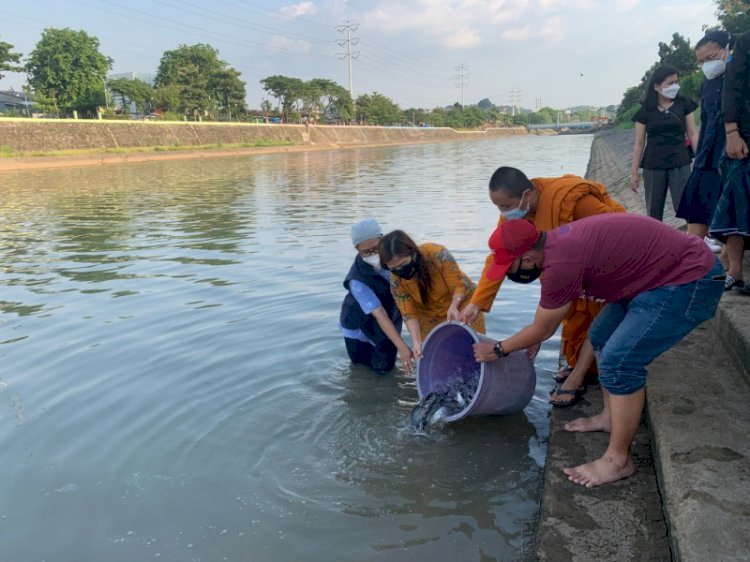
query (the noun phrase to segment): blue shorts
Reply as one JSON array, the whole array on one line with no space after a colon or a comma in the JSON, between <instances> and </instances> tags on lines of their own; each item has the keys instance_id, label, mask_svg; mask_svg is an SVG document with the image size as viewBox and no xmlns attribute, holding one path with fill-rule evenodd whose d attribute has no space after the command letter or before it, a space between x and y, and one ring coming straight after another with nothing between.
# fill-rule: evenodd
<instances>
[{"instance_id":1,"label":"blue shorts","mask_svg":"<svg viewBox=\"0 0 750 562\"><path fill-rule=\"evenodd\" d=\"M723 292L723 267L717 258L710 272L696 281L680 285L660 287L639 294L632 298L607 304L594 320L589 330L589 337L597 358L600 384L613 395L629 395L646 386L646 368L654 359L676 344L698 325L713 317Z\"/></svg>"}]
</instances>

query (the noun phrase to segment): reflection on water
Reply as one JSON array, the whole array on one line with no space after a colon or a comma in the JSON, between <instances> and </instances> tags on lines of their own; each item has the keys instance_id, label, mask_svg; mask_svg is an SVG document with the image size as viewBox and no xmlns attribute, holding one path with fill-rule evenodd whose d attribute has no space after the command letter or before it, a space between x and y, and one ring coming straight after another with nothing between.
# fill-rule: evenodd
<instances>
[{"instance_id":1,"label":"reflection on water","mask_svg":"<svg viewBox=\"0 0 750 562\"><path fill-rule=\"evenodd\" d=\"M348 225L365 216L376 216L386 229L403 228L418 240L446 244L472 278L478 278L497 213L487 199L486 182L497 165L517 165L533 176L584 172L591 138L524 138L244 158L215 159L0 175L0 360L0 461L5 472L0 487L1 559L17 561L146 560L509 560L530 558L546 446L549 378L543 374L534 400L519 416L467 419L421 438L412 433L408 414L418 398L414 381L399 373L380 378L349 364L337 325L344 276L353 257ZM504 338L531 319L539 286L506 286L487 319L488 333ZM550 370L556 366L558 341L544 346L536 368Z\"/></svg>"}]
</instances>

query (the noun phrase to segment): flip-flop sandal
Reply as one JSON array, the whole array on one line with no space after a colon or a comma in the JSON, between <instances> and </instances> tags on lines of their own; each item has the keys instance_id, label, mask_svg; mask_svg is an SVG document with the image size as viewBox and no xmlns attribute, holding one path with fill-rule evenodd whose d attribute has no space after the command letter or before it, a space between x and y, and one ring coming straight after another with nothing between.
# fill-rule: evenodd
<instances>
[{"instance_id":1,"label":"flip-flop sandal","mask_svg":"<svg viewBox=\"0 0 750 562\"><path fill-rule=\"evenodd\" d=\"M728 273L725 277L724 287L724 291L728 291L735 287L742 289L744 288L744 284L743 280L736 278Z\"/></svg>"},{"instance_id":2,"label":"flip-flop sandal","mask_svg":"<svg viewBox=\"0 0 750 562\"><path fill-rule=\"evenodd\" d=\"M577 403L586 392L586 387L584 386L577 389L569 390L557 389L556 392L557 396L564 395L569 395L573 397L568 400L561 402L557 401L549 400L549 402L552 406L560 408L570 407Z\"/></svg>"},{"instance_id":3,"label":"flip-flop sandal","mask_svg":"<svg viewBox=\"0 0 750 562\"><path fill-rule=\"evenodd\" d=\"M573 367L568 366L559 370L553 374L553 378L556 382L561 383L565 381L573 370Z\"/></svg>"}]
</instances>

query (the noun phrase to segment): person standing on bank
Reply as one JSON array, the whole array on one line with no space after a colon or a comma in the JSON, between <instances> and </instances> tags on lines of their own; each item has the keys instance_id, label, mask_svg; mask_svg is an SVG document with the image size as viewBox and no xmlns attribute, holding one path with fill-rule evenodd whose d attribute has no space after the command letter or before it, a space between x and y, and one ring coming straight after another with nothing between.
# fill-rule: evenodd
<instances>
[{"instance_id":1,"label":"person standing on bank","mask_svg":"<svg viewBox=\"0 0 750 562\"><path fill-rule=\"evenodd\" d=\"M748 143L750 143L750 67L750 32L745 32L737 38L731 62L727 66L724 78L722 101L723 118L726 138L726 158L720 165L724 187L710 229L711 235L725 243L728 265L725 289L730 290L737 287L742 295L750 295L750 284L743 281L742 261L744 250L750 243L750 158L748 154Z\"/></svg>"},{"instance_id":2,"label":"person standing on bank","mask_svg":"<svg viewBox=\"0 0 750 562\"><path fill-rule=\"evenodd\" d=\"M706 78L701 87L701 123L698 146L690 175L685 188L676 216L687 221L687 232L705 239L712 251L718 251L721 247L708 238L709 228L722 191L722 179L719 172L720 158L724 155L725 141L724 126L722 117L721 106L723 75L730 56L730 33L720 30L709 31L696 45L695 52Z\"/></svg>"},{"instance_id":3,"label":"person standing on bank","mask_svg":"<svg viewBox=\"0 0 750 562\"><path fill-rule=\"evenodd\" d=\"M647 215L662 221L668 190L675 210L679 207L683 191L690 173L691 150L695 151L698 144L698 132L695 124L694 111L698 108L695 102L678 94L679 87L677 70L673 67L665 65L657 68L648 83L644 102L633 118L635 122L635 136L630 177L630 189L637 193L639 184L638 168L643 168L643 178Z\"/></svg>"},{"instance_id":4,"label":"person standing on bank","mask_svg":"<svg viewBox=\"0 0 750 562\"><path fill-rule=\"evenodd\" d=\"M472 280L461 270L453 256L444 246L433 243L425 243L418 246L406 233L400 230L395 230L385 235L379 243L380 262L391 274L391 288L396 301L412 340L412 351L415 358L421 358L423 341L434 327L443 322L458 319L461 310L469 301L476 287ZM469 324L478 333L485 333L484 315L480 314Z\"/></svg>"},{"instance_id":5,"label":"person standing on bank","mask_svg":"<svg viewBox=\"0 0 750 562\"><path fill-rule=\"evenodd\" d=\"M647 366L657 357L675 345L697 326L714 315L723 292L724 268L702 239L687 235L649 217L626 213L617 213L586 218L543 233L527 220L506 221L492 235L488 243L495 253L494 263L488 274L492 279L533 269L541 269L541 297L533 322L506 340L474 343L476 361L501 360L510 353L536 345L552 336L574 302L582 296L607 302L589 329L589 338L597 356L604 408L599 415L589 418L579 418L564 425L567 431L604 431L610 433L609 444L603 455L593 462L563 470L571 481L591 488L631 476L636 469L630 456L630 447L639 424L644 403Z\"/></svg>"},{"instance_id":6,"label":"person standing on bank","mask_svg":"<svg viewBox=\"0 0 750 562\"><path fill-rule=\"evenodd\" d=\"M346 350L352 362L366 365L377 373L384 373L393 369L397 353L400 357L403 369L407 374L411 374L411 350L401 336L402 318L390 289L390 274L381 268L378 250L378 245L382 237L382 230L375 218L367 218L351 226L352 243L358 252L343 284L348 291L342 304L340 319L340 326L344 335Z\"/></svg>"}]
</instances>

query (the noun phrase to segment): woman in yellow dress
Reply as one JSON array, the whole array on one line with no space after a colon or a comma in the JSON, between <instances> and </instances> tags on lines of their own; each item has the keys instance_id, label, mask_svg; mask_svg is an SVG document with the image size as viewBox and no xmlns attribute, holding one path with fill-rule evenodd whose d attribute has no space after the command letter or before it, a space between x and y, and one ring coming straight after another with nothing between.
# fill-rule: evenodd
<instances>
[{"instance_id":1,"label":"woman in yellow dress","mask_svg":"<svg viewBox=\"0 0 750 562\"><path fill-rule=\"evenodd\" d=\"M422 343L433 328L446 320L457 320L461 309L469 302L476 288L475 283L461 270L453 256L444 246L434 243L425 243L418 246L406 233L400 230L396 230L384 235L378 246L381 265L391 273L391 289L398 307L411 337L413 355L418 358L422 356ZM485 326L483 313L479 313L470 325L475 331L485 334Z\"/></svg>"}]
</instances>

